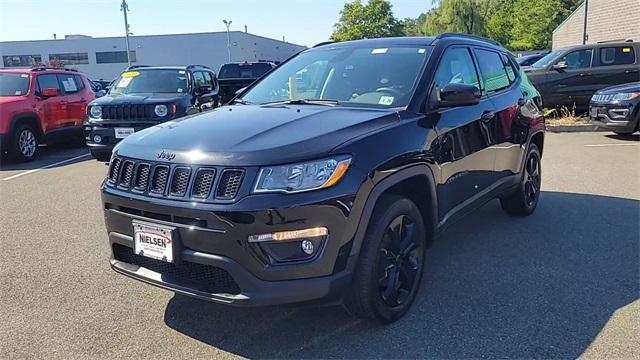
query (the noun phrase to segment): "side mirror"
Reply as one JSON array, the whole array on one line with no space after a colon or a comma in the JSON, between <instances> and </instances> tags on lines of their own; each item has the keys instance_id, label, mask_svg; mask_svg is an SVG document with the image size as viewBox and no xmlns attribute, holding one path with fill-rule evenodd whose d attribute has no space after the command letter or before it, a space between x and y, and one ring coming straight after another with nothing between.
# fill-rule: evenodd
<instances>
[{"instance_id":1,"label":"side mirror","mask_svg":"<svg viewBox=\"0 0 640 360\"><path fill-rule=\"evenodd\" d=\"M55 97L59 95L58 90L57 88L46 88L42 90L42 96L45 98Z\"/></svg>"},{"instance_id":2,"label":"side mirror","mask_svg":"<svg viewBox=\"0 0 640 360\"><path fill-rule=\"evenodd\" d=\"M234 95L236 95L236 96L240 94L245 90L248 88L246 87L242 87L244 88L241 88L236 91L235 91Z\"/></svg>"},{"instance_id":3,"label":"side mirror","mask_svg":"<svg viewBox=\"0 0 640 360\"><path fill-rule=\"evenodd\" d=\"M567 66L566 61L561 61L553 65L553 69L556 70L562 70L568 68L568 64Z\"/></svg>"},{"instance_id":4,"label":"side mirror","mask_svg":"<svg viewBox=\"0 0 640 360\"><path fill-rule=\"evenodd\" d=\"M210 93L212 91L212 87L209 85L208 85L202 84L204 85L200 85L196 90L196 95L202 95Z\"/></svg>"},{"instance_id":5,"label":"side mirror","mask_svg":"<svg viewBox=\"0 0 640 360\"><path fill-rule=\"evenodd\" d=\"M105 95L106 95L106 91L104 90L100 90L96 92L96 97L101 97Z\"/></svg>"},{"instance_id":6,"label":"side mirror","mask_svg":"<svg viewBox=\"0 0 640 360\"><path fill-rule=\"evenodd\" d=\"M481 97L481 91L477 86L465 84L450 83L446 85L440 90L438 107L444 107L465 106L478 104Z\"/></svg>"}]
</instances>

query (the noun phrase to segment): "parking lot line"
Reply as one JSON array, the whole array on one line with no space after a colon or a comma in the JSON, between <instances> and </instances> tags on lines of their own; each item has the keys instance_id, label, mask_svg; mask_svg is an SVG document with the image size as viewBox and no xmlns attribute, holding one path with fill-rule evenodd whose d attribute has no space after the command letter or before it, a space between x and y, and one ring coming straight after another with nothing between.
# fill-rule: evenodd
<instances>
[{"instance_id":1,"label":"parking lot line","mask_svg":"<svg viewBox=\"0 0 640 360\"><path fill-rule=\"evenodd\" d=\"M619 146L640 146L640 143L615 143L611 144L589 144L583 145L586 147L600 147Z\"/></svg>"},{"instance_id":2,"label":"parking lot line","mask_svg":"<svg viewBox=\"0 0 640 360\"><path fill-rule=\"evenodd\" d=\"M11 180L30 174L37 172L41 170L57 166L69 162L80 159L91 155L87 153L82 155L81 155L54 163L50 164L34 169L33 169L20 173L1 179L3 181L7 181Z\"/></svg>"}]
</instances>

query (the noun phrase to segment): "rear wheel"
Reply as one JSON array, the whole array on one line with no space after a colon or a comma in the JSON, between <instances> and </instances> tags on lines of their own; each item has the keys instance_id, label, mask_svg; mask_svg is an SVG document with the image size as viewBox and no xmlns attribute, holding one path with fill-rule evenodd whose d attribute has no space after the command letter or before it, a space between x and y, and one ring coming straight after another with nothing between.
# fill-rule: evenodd
<instances>
[{"instance_id":1,"label":"rear wheel","mask_svg":"<svg viewBox=\"0 0 640 360\"><path fill-rule=\"evenodd\" d=\"M541 158L537 145L530 143L523 171L522 179L516 190L511 194L501 198L500 201L503 210L509 214L519 216L526 216L531 215L535 210L539 200L541 181Z\"/></svg>"},{"instance_id":2,"label":"rear wheel","mask_svg":"<svg viewBox=\"0 0 640 360\"><path fill-rule=\"evenodd\" d=\"M93 158L94 158L98 161L102 162L106 162L110 161L111 155L112 154L111 150L101 150L91 149L90 151Z\"/></svg>"},{"instance_id":3,"label":"rear wheel","mask_svg":"<svg viewBox=\"0 0 640 360\"><path fill-rule=\"evenodd\" d=\"M11 158L16 161L22 162L26 162L34 160L36 156L38 146L36 134L32 126L25 124L18 124L13 133L9 151Z\"/></svg>"},{"instance_id":4,"label":"rear wheel","mask_svg":"<svg viewBox=\"0 0 640 360\"><path fill-rule=\"evenodd\" d=\"M423 272L426 247L426 233L420 211L412 201L403 197L391 195L381 198L375 209L363 242L351 289L345 300L345 307L349 312L358 317L371 319L386 323L394 322L403 316L410 308L417 295Z\"/></svg>"}]
</instances>

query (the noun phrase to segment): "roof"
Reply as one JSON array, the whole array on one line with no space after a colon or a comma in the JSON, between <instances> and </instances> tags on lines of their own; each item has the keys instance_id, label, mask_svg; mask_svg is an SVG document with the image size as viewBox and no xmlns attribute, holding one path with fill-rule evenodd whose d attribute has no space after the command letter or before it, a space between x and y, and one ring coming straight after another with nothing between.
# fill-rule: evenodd
<instances>
[{"instance_id":1,"label":"roof","mask_svg":"<svg viewBox=\"0 0 640 360\"><path fill-rule=\"evenodd\" d=\"M31 67L11 67L7 68L0 68L0 72L26 73L46 71L57 72L69 72L78 73L78 71L74 69L59 68Z\"/></svg>"},{"instance_id":2,"label":"roof","mask_svg":"<svg viewBox=\"0 0 640 360\"><path fill-rule=\"evenodd\" d=\"M553 51L575 50L584 49L588 49L604 47L627 46L627 47L632 46L635 44L640 44L639 42L633 42L628 41L624 42L611 42L593 43L581 45L569 46L558 48Z\"/></svg>"},{"instance_id":3,"label":"roof","mask_svg":"<svg viewBox=\"0 0 640 360\"><path fill-rule=\"evenodd\" d=\"M406 46L410 45L417 46L429 46L434 45L440 41L452 41L468 44L479 44L502 48L502 45L495 41L478 36L468 34L454 33L443 33L436 36L395 37L355 40L342 42L327 42L318 44L314 47L373 47L396 46Z\"/></svg>"}]
</instances>

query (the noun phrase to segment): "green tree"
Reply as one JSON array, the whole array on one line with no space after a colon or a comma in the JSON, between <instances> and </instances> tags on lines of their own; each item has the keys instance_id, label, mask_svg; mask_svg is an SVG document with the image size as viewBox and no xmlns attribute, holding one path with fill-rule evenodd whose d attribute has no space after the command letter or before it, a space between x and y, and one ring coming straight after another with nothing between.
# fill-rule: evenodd
<instances>
[{"instance_id":1,"label":"green tree","mask_svg":"<svg viewBox=\"0 0 640 360\"><path fill-rule=\"evenodd\" d=\"M356 0L350 3L346 3L342 11L339 23L334 25L334 31L331 36L331 40L338 41L343 41L367 38L374 38L396 36L400 36L404 35L405 24L396 19L393 15L390 2L385 0L369 0L365 6L360 0Z\"/></svg>"}]
</instances>

